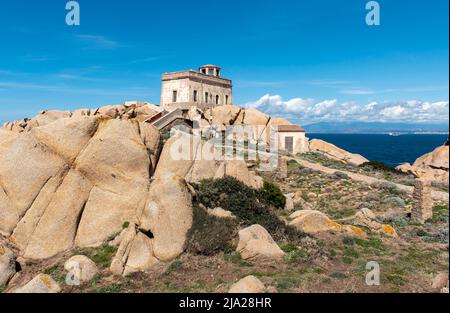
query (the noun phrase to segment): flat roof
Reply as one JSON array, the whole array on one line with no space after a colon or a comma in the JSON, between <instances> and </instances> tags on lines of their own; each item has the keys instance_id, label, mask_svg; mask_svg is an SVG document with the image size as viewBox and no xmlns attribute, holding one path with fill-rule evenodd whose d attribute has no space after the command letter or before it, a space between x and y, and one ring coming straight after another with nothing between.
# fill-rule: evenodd
<instances>
[{"instance_id":1,"label":"flat roof","mask_svg":"<svg viewBox=\"0 0 450 313\"><path fill-rule=\"evenodd\" d=\"M165 73L161 76L163 81L188 78L195 80L206 80L210 82L214 82L222 84L228 86L226 87L231 87L232 85L232 81L228 79L216 76L207 75L197 71L191 70L187 70L183 71L169 73Z\"/></svg>"},{"instance_id":2,"label":"flat roof","mask_svg":"<svg viewBox=\"0 0 450 313\"><path fill-rule=\"evenodd\" d=\"M305 130L301 127L298 125L278 125L278 132L305 132Z\"/></svg>"}]
</instances>

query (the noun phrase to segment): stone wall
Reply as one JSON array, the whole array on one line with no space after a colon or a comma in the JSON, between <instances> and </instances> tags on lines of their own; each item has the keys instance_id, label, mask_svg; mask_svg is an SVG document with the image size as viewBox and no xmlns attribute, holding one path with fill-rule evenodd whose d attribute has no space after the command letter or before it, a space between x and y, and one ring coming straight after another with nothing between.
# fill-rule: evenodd
<instances>
[{"instance_id":1,"label":"stone wall","mask_svg":"<svg viewBox=\"0 0 450 313\"><path fill-rule=\"evenodd\" d=\"M233 104L231 81L225 80L222 82L217 78L211 78L205 75L204 79L200 79L195 76L186 75L175 79L171 79L165 80L163 77L161 97L160 105L166 108L178 107L178 103L184 104L189 103L195 104L198 107L203 109L216 106L216 105ZM173 103L173 91L177 90L177 99L176 103ZM194 101L194 91L197 91L197 101ZM218 96L218 104L216 104L216 96ZM208 92L208 99L204 98Z\"/></svg>"}]
</instances>

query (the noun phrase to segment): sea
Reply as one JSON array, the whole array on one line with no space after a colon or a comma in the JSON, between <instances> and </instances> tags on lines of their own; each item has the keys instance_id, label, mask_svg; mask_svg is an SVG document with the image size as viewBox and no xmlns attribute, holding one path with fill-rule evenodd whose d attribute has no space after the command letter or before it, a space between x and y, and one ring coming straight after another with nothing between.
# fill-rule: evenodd
<instances>
[{"instance_id":1,"label":"sea","mask_svg":"<svg viewBox=\"0 0 450 313\"><path fill-rule=\"evenodd\" d=\"M399 135L385 134L328 134L308 133L307 137L311 139L321 139L350 152L359 154L372 161L379 161L394 167L407 162L412 164L419 157L434 150L436 148L443 145L448 138L448 134L403 134Z\"/></svg>"}]
</instances>

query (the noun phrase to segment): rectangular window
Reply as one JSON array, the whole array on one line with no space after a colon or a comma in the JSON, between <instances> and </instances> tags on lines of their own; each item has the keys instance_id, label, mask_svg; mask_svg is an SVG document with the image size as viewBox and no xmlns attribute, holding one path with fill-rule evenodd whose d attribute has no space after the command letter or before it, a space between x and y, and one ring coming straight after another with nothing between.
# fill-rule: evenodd
<instances>
[{"instance_id":1,"label":"rectangular window","mask_svg":"<svg viewBox=\"0 0 450 313\"><path fill-rule=\"evenodd\" d=\"M219 103L219 95L216 95L216 105L220 104Z\"/></svg>"},{"instance_id":2,"label":"rectangular window","mask_svg":"<svg viewBox=\"0 0 450 313\"><path fill-rule=\"evenodd\" d=\"M197 90L194 90L193 95L193 101L196 102L197 102Z\"/></svg>"},{"instance_id":3,"label":"rectangular window","mask_svg":"<svg viewBox=\"0 0 450 313\"><path fill-rule=\"evenodd\" d=\"M225 104L229 105L228 104L229 97L227 94L225 97Z\"/></svg>"},{"instance_id":4,"label":"rectangular window","mask_svg":"<svg viewBox=\"0 0 450 313\"><path fill-rule=\"evenodd\" d=\"M175 89L173 92L172 98L172 102L177 102L177 92Z\"/></svg>"},{"instance_id":5,"label":"rectangular window","mask_svg":"<svg viewBox=\"0 0 450 313\"><path fill-rule=\"evenodd\" d=\"M208 103L209 93L207 92L205 92L205 103Z\"/></svg>"}]
</instances>

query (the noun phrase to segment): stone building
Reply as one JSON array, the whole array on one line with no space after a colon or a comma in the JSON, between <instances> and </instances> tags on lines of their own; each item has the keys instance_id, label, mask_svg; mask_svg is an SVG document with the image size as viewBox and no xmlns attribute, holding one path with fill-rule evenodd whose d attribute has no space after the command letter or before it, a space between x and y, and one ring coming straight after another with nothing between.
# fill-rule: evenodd
<instances>
[{"instance_id":1,"label":"stone building","mask_svg":"<svg viewBox=\"0 0 450 313\"><path fill-rule=\"evenodd\" d=\"M297 125L278 125L280 126L275 126L278 132L279 147L280 149L292 154L308 152L309 148L308 140L306 136L305 130L301 127Z\"/></svg>"},{"instance_id":2,"label":"stone building","mask_svg":"<svg viewBox=\"0 0 450 313\"><path fill-rule=\"evenodd\" d=\"M188 109L193 106L195 106L202 110L221 105L232 104L232 81L221 77L221 68L214 65L206 65L200 67L198 71L190 70L163 74L162 79L162 88L160 105L165 109L169 111L179 108L184 109Z\"/></svg>"}]
</instances>

